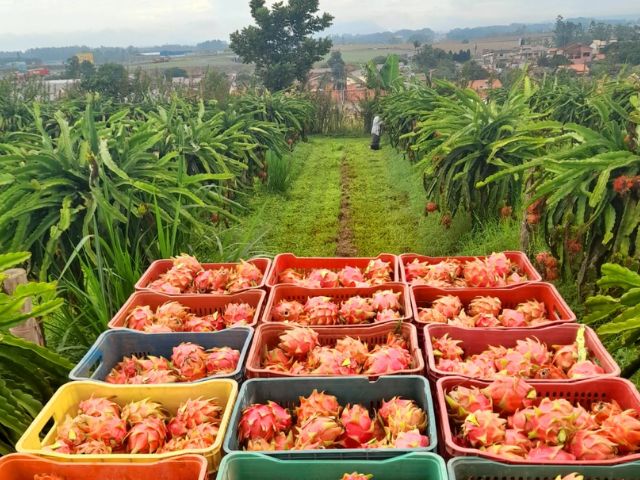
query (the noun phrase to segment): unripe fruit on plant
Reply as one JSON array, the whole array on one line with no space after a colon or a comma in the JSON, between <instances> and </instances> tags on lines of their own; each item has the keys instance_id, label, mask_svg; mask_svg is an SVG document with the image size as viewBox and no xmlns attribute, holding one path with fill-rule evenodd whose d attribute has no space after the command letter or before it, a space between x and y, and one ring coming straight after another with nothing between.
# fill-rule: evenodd
<instances>
[{"instance_id":1,"label":"unripe fruit on plant","mask_svg":"<svg viewBox=\"0 0 640 480\"><path fill-rule=\"evenodd\" d=\"M529 225L535 225L539 223L540 221L540 214L536 213L528 213L526 216L526 220Z\"/></svg>"},{"instance_id":2,"label":"unripe fruit on plant","mask_svg":"<svg viewBox=\"0 0 640 480\"><path fill-rule=\"evenodd\" d=\"M450 228L452 221L452 219L450 215L446 214L447 215L443 215L441 219L441 223L446 229Z\"/></svg>"},{"instance_id":3,"label":"unripe fruit on plant","mask_svg":"<svg viewBox=\"0 0 640 480\"><path fill-rule=\"evenodd\" d=\"M500 209L500 214L501 218L505 219L511 217L512 213L513 210L511 206L505 206Z\"/></svg>"},{"instance_id":4,"label":"unripe fruit on plant","mask_svg":"<svg viewBox=\"0 0 640 480\"><path fill-rule=\"evenodd\" d=\"M428 213L432 213L438 210L438 207L436 203L432 202L428 202L425 206L425 212Z\"/></svg>"}]
</instances>

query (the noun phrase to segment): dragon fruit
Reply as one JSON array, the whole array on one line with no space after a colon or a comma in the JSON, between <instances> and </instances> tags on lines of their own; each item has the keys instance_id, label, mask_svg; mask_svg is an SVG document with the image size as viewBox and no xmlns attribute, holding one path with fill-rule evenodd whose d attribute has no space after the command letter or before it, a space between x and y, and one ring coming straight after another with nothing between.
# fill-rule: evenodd
<instances>
[{"instance_id":1,"label":"dragon fruit","mask_svg":"<svg viewBox=\"0 0 640 480\"><path fill-rule=\"evenodd\" d=\"M307 321L310 325L334 325L338 323L339 317L338 306L334 303L330 297L322 296L318 296L316 297L309 297L304 307L304 314Z\"/></svg>"},{"instance_id":2,"label":"dragon fruit","mask_svg":"<svg viewBox=\"0 0 640 480\"><path fill-rule=\"evenodd\" d=\"M209 332L221 330L225 327L222 317L216 312L214 314L203 317L199 317L194 315L190 316L183 324L183 330L187 332Z\"/></svg>"},{"instance_id":3,"label":"dragon fruit","mask_svg":"<svg viewBox=\"0 0 640 480\"><path fill-rule=\"evenodd\" d=\"M462 421L471 413L481 410L492 410L492 401L490 397L485 395L483 391L476 387L469 388L462 386L458 386L447 394L445 398L450 410L449 410L456 420Z\"/></svg>"},{"instance_id":4,"label":"dragon fruit","mask_svg":"<svg viewBox=\"0 0 640 480\"><path fill-rule=\"evenodd\" d=\"M155 418L164 419L166 416L164 411L159 403L146 399L135 402L131 402L123 407L121 417L131 426L141 422L147 418Z\"/></svg>"},{"instance_id":5,"label":"dragon fruit","mask_svg":"<svg viewBox=\"0 0 640 480\"><path fill-rule=\"evenodd\" d=\"M177 436L184 435L187 431L196 427L201 424L210 423L217 426L220 422L222 408L213 398L207 399L198 398L196 399L190 399L183 403L178 409L175 415L169 423L169 430L172 436Z\"/></svg>"},{"instance_id":6,"label":"dragon fruit","mask_svg":"<svg viewBox=\"0 0 640 480\"><path fill-rule=\"evenodd\" d=\"M335 288L339 287L339 279L338 274L330 270L326 269L315 269L308 275L307 280L313 282L318 282L321 289L322 288Z\"/></svg>"},{"instance_id":7,"label":"dragon fruit","mask_svg":"<svg viewBox=\"0 0 640 480\"><path fill-rule=\"evenodd\" d=\"M575 461L576 459L574 455L562 449L562 446L557 446L539 445L538 447L531 449L528 453L526 458L535 462L541 462L543 463L549 461L560 462Z\"/></svg>"},{"instance_id":8,"label":"dragon fruit","mask_svg":"<svg viewBox=\"0 0 640 480\"><path fill-rule=\"evenodd\" d=\"M365 363L369 353L367 345L358 339L351 337L344 337L336 341L336 350L345 353L347 357L353 360L361 367Z\"/></svg>"},{"instance_id":9,"label":"dragon fruit","mask_svg":"<svg viewBox=\"0 0 640 480\"><path fill-rule=\"evenodd\" d=\"M477 260L470 261L465 264L463 268L463 273L466 284L470 287L496 287L496 280L495 275L483 260L475 259Z\"/></svg>"},{"instance_id":10,"label":"dragon fruit","mask_svg":"<svg viewBox=\"0 0 640 480\"><path fill-rule=\"evenodd\" d=\"M546 308L544 303L534 300L530 300L517 305L516 310L523 314L527 323L534 323L544 319L546 315Z\"/></svg>"},{"instance_id":11,"label":"dragon fruit","mask_svg":"<svg viewBox=\"0 0 640 480\"><path fill-rule=\"evenodd\" d=\"M121 411L119 405L112 401L102 397L93 397L82 401L78 405L79 413L94 417L120 417Z\"/></svg>"},{"instance_id":12,"label":"dragon fruit","mask_svg":"<svg viewBox=\"0 0 640 480\"><path fill-rule=\"evenodd\" d=\"M382 310L376 314L375 321L380 323L384 322L401 320L402 316L398 311L394 310Z\"/></svg>"},{"instance_id":13,"label":"dragon fruit","mask_svg":"<svg viewBox=\"0 0 640 480\"><path fill-rule=\"evenodd\" d=\"M291 357L304 357L318 345L318 333L311 329L307 328L298 327L289 330L281 336L279 346L285 354Z\"/></svg>"},{"instance_id":14,"label":"dragon fruit","mask_svg":"<svg viewBox=\"0 0 640 480\"><path fill-rule=\"evenodd\" d=\"M392 310L397 311L401 309L400 298L400 293L395 293L391 290L381 290L374 292L371 298L371 305L375 311L380 312L387 310Z\"/></svg>"},{"instance_id":15,"label":"dragon fruit","mask_svg":"<svg viewBox=\"0 0 640 480\"><path fill-rule=\"evenodd\" d=\"M487 296L480 296L472 299L467 306L467 313L472 316L483 314L490 315L497 317L502 309L502 304L499 298Z\"/></svg>"},{"instance_id":16,"label":"dragon fruit","mask_svg":"<svg viewBox=\"0 0 640 480\"><path fill-rule=\"evenodd\" d=\"M465 438L469 441L471 445L476 447L483 446L487 446L498 443L502 443L505 439L506 424L506 420L502 419L498 414L488 410L480 410L471 413L466 417L462 426L462 430Z\"/></svg>"},{"instance_id":17,"label":"dragon fruit","mask_svg":"<svg viewBox=\"0 0 640 480\"><path fill-rule=\"evenodd\" d=\"M225 268L221 268L219 269L209 269L201 271L194 279L194 287L197 293L222 293L226 290L226 286L229 282L231 278L231 271Z\"/></svg>"},{"instance_id":18,"label":"dragon fruit","mask_svg":"<svg viewBox=\"0 0 640 480\"><path fill-rule=\"evenodd\" d=\"M434 308L419 308L418 314L418 318L420 322L425 323L447 323L448 318L444 315L438 310Z\"/></svg>"},{"instance_id":19,"label":"dragon fruit","mask_svg":"<svg viewBox=\"0 0 640 480\"><path fill-rule=\"evenodd\" d=\"M390 402L384 403L379 413L385 422L391 435L394 437L403 432L407 432L414 429L417 429L423 432L427 425L427 419L425 411L418 407L416 403L410 400L405 402L395 401L395 403L393 398ZM381 412L386 406L387 412Z\"/></svg>"},{"instance_id":20,"label":"dragon fruit","mask_svg":"<svg viewBox=\"0 0 640 480\"><path fill-rule=\"evenodd\" d=\"M281 300L278 305L273 308L272 313L274 320L282 322L287 322L300 323L300 321L304 311L304 306L300 303L294 300L293 301Z\"/></svg>"},{"instance_id":21,"label":"dragon fruit","mask_svg":"<svg viewBox=\"0 0 640 480\"><path fill-rule=\"evenodd\" d=\"M364 276L361 270L357 267L345 266L338 274L338 280L341 285L345 287L354 287L365 282Z\"/></svg>"},{"instance_id":22,"label":"dragon fruit","mask_svg":"<svg viewBox=\"0 0 640 480\"><path fill-rule=\"evenodd\" d=\"M622 413L622 409L618 403L614 399L610 402L601 401L599 402L595 402L591 407L591 414L596 423L601 424L607 419L612 416Z\"/></svg>"},{"instance_id":23,"label":"dragon fruit","mask_svg":"<svg viewBox=\"0 0 640 480\"><path fill-rule=\"evenodd\" d=\"M241 440L251 440L262 439L270 442L280 430L277 426L282 422L274 410L270 405L258 404L254 404L247 407L243 410L241 418L238 427L239 436ZM291 421L289 416L289 422Z\"/></svg>"},{"instance_id":24,"label":"dragon fruit","mask_svg":"<svg viewBox=\"0 0 640 480\"><path fill-rule=\"evenodd\" d=\"M364 373L368 375L382 375L405 370L411 366L411 356L407 350L397 347L386 345L380 345L375 347L373 351L369 355L364 366Z\"/></svg>"},{"instance_id":25,"label":"dragon fruit","mask_svg":"<svg viewBox=\"0 0 640 480\"><path fill-rule=\"evenodd\" d=\"M518 351L510 349L506 352L504 356L495 360L495 366L498 374L523 377L530 377L533 369L533 365L528 357Z\"/></svg>"},{"instance_id":26,"label":"dragon fruit","mask_svg":"<svg viewBox=\"0 0 640 480\"><path fill-rule=\"evenodd\" d=\"M421 434L418 429L414 429L406 431L401 432L394 438L393 445L395 448L408 449L424 448L429 446L429 438L426 436Z\"/></svg>"},{"instance_id":27,"label":"dragon fruit","mask_svg":"<svg viewBox=\"0 0 640 480\"><path fill-rule=\"evenodd\" d=\"M462 356L464 353L463 349L459 345L463 342L460 340L455 340L450 337L448 333L439 338L433 337L432 340L433 353L436 358L440 357L440 358L452 360L461 360Z\"/></svg>"},{"instance_id":28,"label":"dragon fruit","mask_svg":"<svg viewBox=\"0 0 640 480\"><path fill-rule=\"evenodd\" d=\"M262 364L263 368L273 370L285 371L290 367L293 362L290 356L285 353L282 349L277 347L266 351Z\"/></svg>"},{"instance_id":29,"label":"dragon fruit","mask_svg":"<svg viewBox=\"0 0 640 480\"><path fill-rule=\"evenodd\" d=\"M548 351L547 346L536 339L528 338L524 340L517 340L515 350L525 356L534 363L538 365L544 365L549 361L550 355Z\"/></svg>"},{"instance_id":30,"label":"dragon fruit","mask_svg":"<svg viewBox=\"0 0 640 480\"><path fill-rule=\"evenodd\" d=\"M299 425L316 415L330 417L338 417L340 412L340 406L336 397L314 389L312 393L307 397L299 397L300 404L296 409L295 413L298 420Z\"/></svg>"},{"instance_id":31,"label":"dragon fruit","mask_svg":"<svg viewBox=\"0 0 640 480\"><path fill-rule=\"evenodd\" d=\"M205 361L207 373L208 375L233 372L237 368L240 357L240 351L228 347L215 347L206 352L206 361Z\"/></svg>"},{"instance_id":32,"label":"dragon fruit","mask_svg":"<svg viewBox=\"0 0 640 480\"><path fill-rule=\"evenodd\" d=\"M93 440L98 441L112 448L116 448L121 446L127 435L127 424L125 420L118 417L92 417L93 420L91 420L87 423L88 427L87 436Z\"/></svg>"},{"instance_id":33,"label":"dragon fruit","mask_svg":"<svg viewBox=\"0 0 640 480\"><path fill-rule=\"evenodd\" d=\"M360 405L356 405L351 406L347 405L342 412L340 419L345 431L342 443L345 448L357 448L371 440L374 436L374 427L372 419L370 418L368 410Z\"/></svg>"},{"instance_id":34,"label":"dragon fruit","mask_svg":"<svg viewBox=\"0 0 640 480\"><path fill-rule=\"evenodd\" d=\"M525 434L518 430L508 428L505 432L505 445L516 446L520 448L525 452L529 450L533 447L532 441Z\"/></svg>"},{"instance_id":35,"label":"dragon fruit","mask_svg":"<svg viewBox=\"0 0 640 480\"><path fill-rule=\"evenodd\" d=\"M452 295L445 295L447 296L442 296L433 301L432 306L435 310L437 310L441 313L448 319L452 319L456 317L462 310L463 306L459 297Z\"/></svg>"},{"instance_id":36,"label":"dragon fruit","mask_svg":"<svg viewBox=\"0 0 640 480\"><path fill-rule=\"evenodd\" d=\"M616 445L608 439L602 434L594 431L584 430L578 430L569 443L569 449L571 454L575 456L577 460L605 460L615 458L617 453Z\"/></svg>"},{"instance_id":37,"label":"dragon fruit","mask_svg":"<svg viewBox=\"0 0 640 480\"><path fill-rule=\"evenodd\" d=\"M577 362L578 358L578 351L577 346L574 342L574 344L559 346L556 348L556 351L553 357L552 363L563 370L567 371Z\"/></svg>"},{"instance_id":38,"label":"dragon fruit","mask_svg":"<svg viewBox=\"0 0 640 480\"><path fill-rule=\"evenodd\" d=\"M503 309L501 314L498 318L502 326L511 328L526 327L527 325L526 319L523 313L519 311L511 309Z\"/></svg>"},{"instance_id":39,"label":"dragon fruit","mask_svg":"<svg viewBox=\"0 0 640 480\"><path fill-rule=\"evenodd\" d=\"M619 451L623 453L632 453L640 450L640 425L639 412L633 409L629 409L617 414L612 415L603 421L601 425L603 434L610 440L617 444Z\"/></svg>"},{"instance_id":40,"label":"dragon fruit","mask_svg":"<svg viewBox=\"0 0 640 480\"><path fill-rule=\"evenodd\" d=\"M183 343L173 348L173 353L171 359L174 365L182 377L187 381L192 381L204 378L207 374L207 367L206 363L207 357L202 347L191 343Z\"/></svg>"},{"instance_id":41,"label":"dragon fruit","mask_svg":"<svg viewBox=\"0 0 640 480\"><path fill-rule=\"evenodd\" d=\"M527 406L530 401L536 397L536 392L533 387L520 378L514 378L503 376L499 376L482 392L491 398L494 406L501 412L507 414L511 414L520 408Z\"/></svg>"},{"instance_id":42,"label":"dragon fruit","mask_svg":"<svg viewBox=\"0 0 640 480\"><path fill-rule=\"evenodd\" d=\"M345 431L340 424L334 417L320 416L313 416L301 424L297 429L298 433L293 449L296 450L301 450L325 448L333 448Z\"/></svg>"},{"instance_id":43,"label":"dragon fruit","mask_svg":"<svg viewBox=\"0 0 640 480\"><path fill-rule=\"evenodd\" d=\"M564 399L555 399L543 398L539 405L527 414L525 412L526 423L524 428L528 433L529 438L533 440L538 440L551 445L562 445L566 443L576 428L574 423L575 418L573 405Z\"/></svg>"},{"instance_id":44,"label":"dragon fruit","mask_svg":"<svg viewBox=\"0 0 640 480\"><path fill-rule=\"evenodd\" d=\"M246 325L252 323L255 312L255 308L246 303L230 303L225 308L223 315L224 322L227 326L242 325Z\"/></svg>"},{"instance_id":45,"label":"dragon fruit","mask_svg":"<svg viewBox=\"0 0 640 480\"><path fill-rule=\"evenodd\" d=\"M389 262L385 262L379 259L370 260L364 272L365 277L372 285L376 285L386 283L391 281L391 270Z\"/></svg>"},{"instance_id":46,"label":"dragon fruit","mask_svg":"<svg viewBox=\"0 0 640 480\"><path fill-rule=\"evenodd\" d=\"M369 323L375 314L371 303L366 299L359 296L353 296L344 301L341 306L339 313L340 317L345 324L358 324Z\"/></svg>"},{"instance_id":47,"label":"dragon fruit","mask_svg":"<svg viewBox=\"0 0 640 480\"><path fill-rule=\"evenodd\" d=\"M150 307L145 305L146 306L138 306L133 308L129 313L127 317L126 322L127 327L133 329L142 331L147 327L151 326L154 322L155 316L153 312Z\"/></svg>"},{"instance_id":48,"label":"dragon fruit","mask_svg":"<svg viewBox=\"0 0 640 480\"><path fill-rule=\"evenodd\" d=\"M163 446L167 435L166 427L162 419L154 417L148 417L132 426L127 438L127 450L131 453L154 453Z\"/></svg>"},{"instance_id":49,"label":"dragon fruit","mask_svg":"<svg viewBox=\"0 0 640 480\"><path fill-rule=\"evenodd\" d=\"M480 449L488 454L489 454L498 456L507 459L522 461L527 455L527 450L522 447L518 445L513 445L507 443L503 444L494 444Z\"/></svg>"},{"instance_id":50,"label":"dragon fruit","mask_svg":"<svg viewBox=\"0 0 640 480\"><path fill-rule=\"evenodd\" d=\"M370 480L373 476L374 475L368 474L362 474L357 472L353 472L351 473L345 473L340 480Z\"/></svg>"},{"instance_id":51,"label":"dragon fruit","mask_svg":"<svg viewBox=\"0 0 640 480\"><path fill-rule=\"evenodd\" d=\"M472 317L473 322L473 326L483 328L490 328L497 327L501 326L501 324L497 317L491 314L481 313Z\"/></svg>"},{"instance_id":52,"label":"dragon fruit","mask_svg":"<svg viewBox=\"0 0 640 480\"><path fill-rule=\"evenodd\" d=\"M310 352L306 364L306 368L310 370L312 375L338 375L345 376L358 374L359 366L349 358L347 354L336 349L325 346L323 347L317 347Z\"/></svg>"},{"instance_id":53,"label":"dragon fruit","mask_svg":"<svg viewBox=\"0 0 640 480\"><path fill-rule=\"evenodd\" d=\"M501 253L493 253L486 258L485 262L488 267L494 272L494 274L500 277L506 277L510 273L511 269L511 263L504 253L500 252Z\"/></svg>"},{"instance_id":54,"label":"dragon fruit","mask_svg":"<svg viewBox=\"0 0 640 480\"><path fill-rule=\"evenodd\" d=\"M298 272L294 269L288 268L278 274L278 279L280 283L289 284L296 284L302 280L303 276Z\"/></svg>"},{"instance_id":55,"label":"dragon fruit","mask_svg":"<svg viewBox=\"0 0 640 480\"><path fill-rule=\"evenodd\" d=\"M76 454L99 455L109 454L112 453L112 447L99 440L91 440L81 444L77 446L74 452Z\"/></svg>"},{"instance_id":56,"label":"dragon fruit","mask_svg":"<svg viewBox=\"0 0 640 480\"><path fill-rule=\"evenodd\" d=\"M576 363L572 365L567 374L569 378L585 378L600 375L605 373L604 369L598 365L589 360L585 360Z\"/></svg>"},{"instance_id":57,"label":"dragon fruit","mask_svg":"<svg viewBox=\"0 0 640 480\"><path fill-rule=\"evenodd\" d=\"M428 277L429 271L429 264L426 262L420 262L417 258L412 261L405 266L405 274L407 281L411 281L415 279Z\"/></svg>"},{"instance_id":58,"label":"dragon fruit","mask_svg":"<svg viewBox=\"0 0 640 480\"><path fill-rule=\"evenodd\" d=\"M156 324L169 327L173 331L182 331L184 322L189 318L189 308L177 302L171 301L158 307L156 311Z\"/></svg>"},{"instance_id":59,"label":"dragon fruit","mask_svg":"<svg viewBox=\"0 0 640 480\"><path fill-rule=\"evenodd\" d=\"M238 277L244 281L248 282L252 286L256 286L263 280L263 275L260 269L255 265L249 262L241 260L240 263L236 264L236 273Z\"/></svg>"}]
</instances>

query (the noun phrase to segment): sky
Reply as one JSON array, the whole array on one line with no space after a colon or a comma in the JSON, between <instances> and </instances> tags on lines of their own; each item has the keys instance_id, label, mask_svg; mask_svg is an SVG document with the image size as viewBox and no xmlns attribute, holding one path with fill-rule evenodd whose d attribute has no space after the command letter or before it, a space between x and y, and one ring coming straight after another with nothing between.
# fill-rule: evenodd
<instances>
[{"instance_id":1,"label":"sky","mask_svg":"<svg viewBox=\"0 0 640 480\"><path fill-rule=\"evenodd\" d=\"M184 43L189 44L212 39L228 39L229 33L251 22L248 0L0 0L0 51L19 50L40 46L60 46L78 44L92 46L146 46L170 43ZM334 24L329 33L365 33L406 28L413 29L428 27L438 31L445 31L452 28L502 24L516 22L528 23L552 21L558 13L567 17L588 16L612 18L629 15L640 17L640 3L635 0L380 0L320 0L321 9L335 16Z\"/></svg>"}]
</instances>

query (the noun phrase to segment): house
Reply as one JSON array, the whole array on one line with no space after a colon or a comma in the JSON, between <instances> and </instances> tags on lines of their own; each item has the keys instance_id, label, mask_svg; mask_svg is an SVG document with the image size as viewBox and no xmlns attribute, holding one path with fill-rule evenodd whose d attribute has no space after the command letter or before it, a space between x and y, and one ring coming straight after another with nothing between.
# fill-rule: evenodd
<instances>
[{"instance_id":1,"label":"house","mask_svg":"<svg viewBox=\"0 0 640 480\"><path fill-rule=\"evenodd\" d=\"M79 60L77 61L81 64L86 61L92 64L94 64L94 56L92 52L81 52L83 53L78 53L74 56Z\"/></svg>"},{"instance_id":2,"label":"house","mask_svg":"<svg viewBox=\"0 0 640 480\"><path fill-rule=\"evenodd\" d=\"M574 65L591 63L593 59L593 51L591 47L578 43L576 44L572 44L562 49L557 52L568 58L571 62Z\"/></svg>"},{"instance_id":3,"label":"house","mask_svg":"<svg viewBox=\"0 0 640 480\"><path fill-rule=\"evenodd\" d=\"M468 87L469 88L477 92L481 97L485 97L488 93L489 90L500 88L502 87L502 82L498 79L486 79L482 80L473 80L469 82Z\"/></svg>"},{"instance_id":4,"label":"house","mask_svg":"<svg viewBox=\"0 0 640 480\"><path fill-rule=\"evenodd\" d=\"M588 74L590 70L589 66L585 63L579 63L577 64L573 64L562 67L561 68L568 70L574 71L576 74L580 75L584 75Z\"/></svg>"}]
</instances>

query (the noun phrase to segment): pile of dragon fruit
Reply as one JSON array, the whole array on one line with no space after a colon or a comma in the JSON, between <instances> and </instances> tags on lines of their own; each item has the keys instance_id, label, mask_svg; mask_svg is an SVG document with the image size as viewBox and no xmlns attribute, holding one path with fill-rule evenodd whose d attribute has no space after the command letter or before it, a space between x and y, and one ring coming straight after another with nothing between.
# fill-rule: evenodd
<instances>
[{"instance_id":1,"label":"pile of dragon fruit","mask_svg":"<svg viewBox=\"0 0 640 480\"><path fill-rule=\"evenodd\" d=\"M365 287L378 285L390 282L393 271L391 264L378 259L373 259L368 264L364 271L357 267L347 266L337 272L327 269L314 269L307 272L290 268L283 270L278 276L279 283L289 284L309 288Z\"/></svg>"},{"instance_id":2,"label":"pile of dragon fruit","mask_svg":"<svg viewBox=\"0 0 640 480\"><path fill-rule=\"evenodd\" d=\"M335 325L342 324L351 325L398 320L402 318L403 309L400 302L400 293L395 293L391 290L382 290L374 292L370 297L353 296L341 302L334 302L331 297L323 296L309 297L304 305L296 300L281 300L272 310L272 317L275 321L296 323L302 325Z\"/></svg>"},{"instance_id":3,"label":"pile of dragon fruit","mask_svg":"<svg viewBox=\"0 0 640 480\"><path fill-rule=\"evenodd\" d=\"M454 295L443 295L433 301L429 308L418 308L418 321L425 323L442 323L469 328L478 327L506 327L513 328L539 326L551 322L546 316L546 309L545 304L533 299L519 304L514 308L503 308L500 298L489 296L478 296L471 300L465 308L460 298Z\"/></svg>"},{"instance_id":4,"label":"pile of dragon fruit","mask_svg":"<svg viewBox=\"0 0 640 480\"><path fill-rule=\"evenodd\" d=\"M170 452L186 449L203 449L213 445L218 434L223 409L216 399L189 399L180 405L175 415L170 417L160 404L147 399L129 403L121 407L110 399L102 397L93 397L79 403L77 415L73 416L67 415L57 428L55 442L44 449L66 454L146 454Z\"/></svg>"},{"instance_id":5,"label":"pile of dragon fruit","mask_svg":"<svg viewBox=\"0 0 640 480\"><path fill-rule=\"evenodd\" d=\"M173 259L173 265L170 269L148 285L148 289L167 294L199 293L204 294L227 294L259 286L263 278L263 273L254 264L242 261L233 268L205 269L195 257L183 254Z\"/></svg>"},{"instance_id":6,"label":"pile of dragon fruit","mask_svg":"<svg viewBox=\"0 0 640 480\"><path fill-rule=\"evenodd\" d=\"M405 279L412 285L425 285L442 288L459 287L480 287L489 288L502 287L522 283L528 280L526 274L522 271L502 253L494 253L483 259L477 259L466 262L462 262L456 259L447 259L438 263L421 262L417 259L404 266Z\"/></svg>"},{"instance_id":7,"label":"pile of dragon fruit","mask_svg":"<svg viewBox=\"0 0 640 480\"><path fill-rule=\"evenodd\" d=\"M126 357L113 368L106 378L107 382L115 384L147 384L189 382L216 375L235 371L239 362L240 352L229 347L215 347L205 351L202 346L187 342L184 342L174 348L170 359L150 355L138 358L134 355Z\"/></svg>"},{"instance_id":8,"label":"pile of dragon fruit","mask_svg":"<svg viewBox=\"0 0 640 480\"><path fill-rule=\"evenodd\" d=\"M431 338L437 368L446 372L465 375L470 377L484 379L492 379L499 375L506 375L537 379L575 379L592 377L604 374L603 368L588 358L588 353L583 345L585 340L567 345L555 345L549 346L534 338L528 338L516 341L516 345L512 348L507 348L503 346L491 346L483 352L465 357L460 340L454 340L446 334L439 338ZM578 336L581 331L584 339L583 330L579 330Z\"/></svg>"},{"instance_id":9,"label":"pile of dragon fruit","mask_svg":"<svg viewBox=\"0 0 640 480\"><path fill-rule=\"evenodd\" d=\"M148 305L134 307L128 314L126 320L126 326L129 328L150 333L181 332L212 332L235 326L251 324L255 313L255 308L245 303L228 303L222 313L217 311L209 315L203 316L197 316L191 313L189 307L175 301L169 301L158 307L155 311Z\"/></svg>"},{"instance_id":10,"label":"pile of dragon fruit","mask_svg":"<svg viewBox=\"0 0 640 480\"><path fill-rule=\"evenodd\" d=\"M622 410L618 403L601 401L583 405L573 403L563 398L538 397L536 390L523 379L503 376L496 379L487 387L483 389L459 386L449 392L446 397L449 413L455 424L457 433L453 440L462 447L479 449L487 453L512 460L540 462L551 461L599 461L611 459L640 451L640 411L634 409Z\"/></svg>"},{"instance_id":11,"label":"pile of dragon fruit","mask_svg":"<svg viewBox=\"0 0 640 480\"><path fill-rule=\"evenodd\" d=\"M299 398L299 405L290 410L272 401L265 404L252 404L244 409L238 427L239 441L246 450L257 451L334 449L365 448L398 448L409 449L429 446L429 438L424 435L428 421L426 413L414 401L397 397L383 402L377 411L370 412L367 407L358 404L341 406L335 396L314 390L310 396Z\"/></svg>"},{"instance_id":12,"label":"pile of dragon fruit","mask_svg":"<svg viewBox=\"0 0 640 480\"><path fill-rule=\"evenodd\" d=\"M380 375L396 373L411 368L412 359L406 339L400 334L389 333L386 343L377 345L371 348L365 343L358 339L347 336L337 340L333 346L320 345L318 332L312 329L303 327L297 327L288 330L280 336L278 345L271 349L266 350L261 363L262 368L276 372L306 375Z\"/></svg>"}]
</instances>

